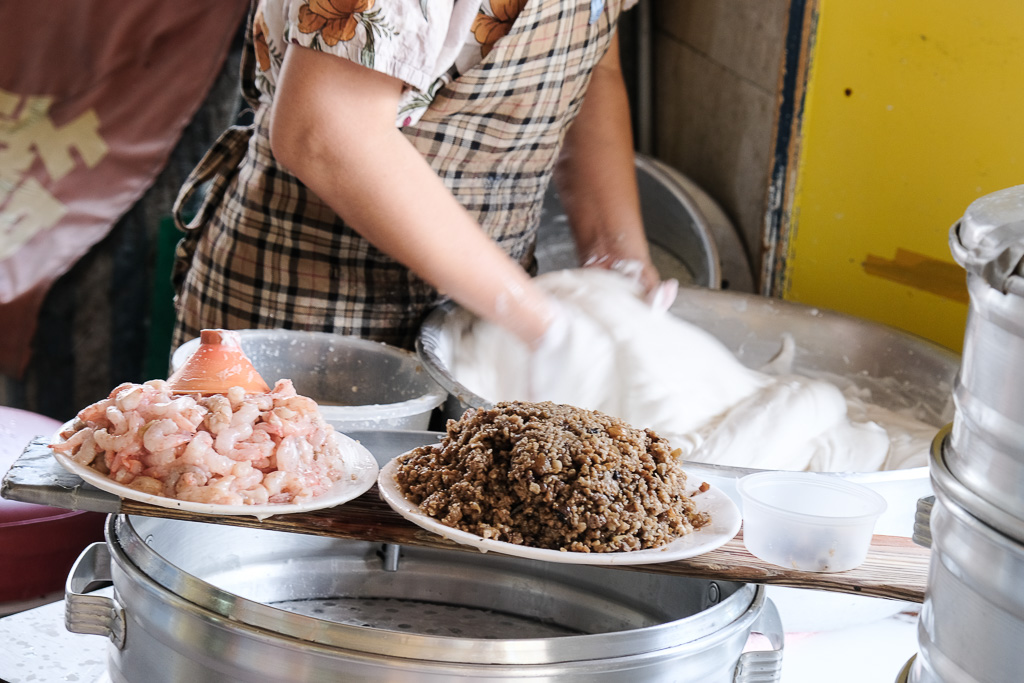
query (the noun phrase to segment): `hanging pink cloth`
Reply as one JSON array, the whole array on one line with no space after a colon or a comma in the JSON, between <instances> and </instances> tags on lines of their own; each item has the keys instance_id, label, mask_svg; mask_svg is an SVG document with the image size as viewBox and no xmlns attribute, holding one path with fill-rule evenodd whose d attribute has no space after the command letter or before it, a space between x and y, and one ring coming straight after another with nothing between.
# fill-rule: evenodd
<instances>
[{"instance_id":1,"label":"hanging pink cloth","mask_svg":"<svg viewBox=\"0 0 1024 683\"><path fill-rule=\"evenodd\" d=\"M248 0L179 0L175 2L91 0L53 0L43 3L2 3L0 17L4 37L0 44L0 358L0 372L19 378L27 364L38 311L51 284L101 239L152 184L216 78L248 5Z\"/></svg>"}]
</instances>

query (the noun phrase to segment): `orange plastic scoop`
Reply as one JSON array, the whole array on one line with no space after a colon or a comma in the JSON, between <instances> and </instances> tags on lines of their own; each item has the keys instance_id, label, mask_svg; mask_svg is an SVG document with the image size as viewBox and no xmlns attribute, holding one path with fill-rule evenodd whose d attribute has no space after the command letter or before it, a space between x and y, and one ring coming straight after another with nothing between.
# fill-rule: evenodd
<instances>
[{"instance_id":1,"label":"orange plastic scoop","mask_svg":"<svg viewBox=\"0 0 1024 683\"><path fill-rule=\"evenodd\" d=\"M225 394L231 387L240 386L247 393L267 393L270 389L241 348L240 335L234 331L218 329L201 330L200 344L194 354L167 380L171 390L178 393Z\"/></svg>"}]
</instances>

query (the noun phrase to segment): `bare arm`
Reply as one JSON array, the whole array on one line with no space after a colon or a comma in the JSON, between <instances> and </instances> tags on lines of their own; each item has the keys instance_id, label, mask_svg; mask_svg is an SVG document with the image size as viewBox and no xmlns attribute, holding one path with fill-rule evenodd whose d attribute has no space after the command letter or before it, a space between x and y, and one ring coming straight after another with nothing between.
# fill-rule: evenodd
<instances>
[{"instance_id":1,"label":"bare arm","mask_svg":"<svg viewBox=\"0 0 1024 683\"><path fill-rule=\"evenodd\" d=\"M627 95L621 69L617 35L609 49L594 70L581 110L567 133L555 172L555 181L572 229L582 264L610 268L618 261L636 261L644 268L640 279L648 291L658 284L658 274L651 262L640 211Z\"/></svg>"},{"instance_id":2,"label":"bare arm","mask_svg":"<svg viewBox=\"0 0 1024 683\"><path fill-rule=\"evenodd\" d=\"M350 61L292 45L286 52L271 114L270 141L275 157L366 239L474 313L503 327L530 345L536 344L547 328L553 314L546 298L529 279L528 274L492 241L454 197L426 161L393 124L403 83Z\"/></svg>"}]
</instances>

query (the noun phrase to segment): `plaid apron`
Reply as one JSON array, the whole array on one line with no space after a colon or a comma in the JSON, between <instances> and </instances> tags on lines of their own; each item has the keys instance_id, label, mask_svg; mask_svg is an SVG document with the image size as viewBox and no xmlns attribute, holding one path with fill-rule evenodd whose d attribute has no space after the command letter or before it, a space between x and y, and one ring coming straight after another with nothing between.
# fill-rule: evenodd
<instances>
[{"instance_id":1,"label":"plaid apron","mask_svg":"<svg viewBox=\"0 0 1024 683\"><path fill-rule=\"evenodd\" d=\"M205 328L279 328L337 332L411 348L425 314L442 300L438 292L399 263L371 245L272 158L268 137L268 107L259 107L253 127L228 129L188 178L175 205L176 221L186 234L178 248L175 274L177 317L173 343L175 347ZM491 238L527 269L534 269L533 249L543 200L565 131L579 110L593 68L607 49L619 16L622 0L613 0L600 12L592 0L529 0L513 26L481 63L441 89L420 121L402 131ZM208 181L209 187L200 211L187 225L181 219L181 207Z\"/></svg>"}]
</instances>

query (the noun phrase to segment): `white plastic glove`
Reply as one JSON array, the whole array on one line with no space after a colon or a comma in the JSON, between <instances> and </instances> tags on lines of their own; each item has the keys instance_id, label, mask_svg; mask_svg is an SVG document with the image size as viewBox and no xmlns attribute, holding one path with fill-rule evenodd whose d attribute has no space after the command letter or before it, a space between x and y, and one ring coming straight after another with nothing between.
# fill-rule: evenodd
<instances>
[{"instance_id":1,"label":"white plastic glove","mask_svg":"<svg viewBox=\"0 0 1024 683\"><path fill-rule=\"evenodd\" d=\"M553 301L554 316L546 332L530 352L526 365L526 396L529 401L552 401L558 403L570 403L583 408L595 408L606 390L605 381L614 371L615 357L615 343L608 331L570 304L566 305Z\"/></svg>"},{"instance_id":2,"label":"white plastic glove","mask_svg":"<svg viewBox=\"0 0 1024 683\"><path fill-rule=\"evenodd\" d=\"M680 285L676 279L660 280L657 272L651 264L635 259L621 259L613 260L610 256L590 257L583 265L587 267L595 267L604 268L620 273L643 287L645 292L645 300L653 309L663 312L668 310L674 302Z\"/></svg>"}]
</instances>

